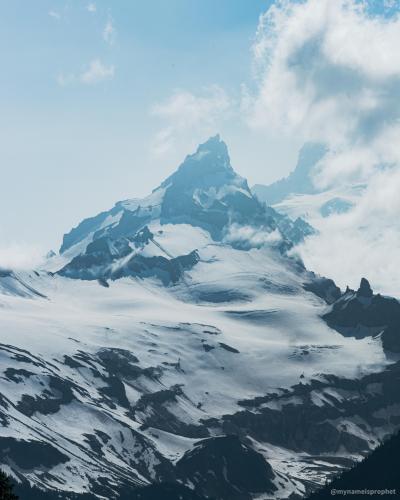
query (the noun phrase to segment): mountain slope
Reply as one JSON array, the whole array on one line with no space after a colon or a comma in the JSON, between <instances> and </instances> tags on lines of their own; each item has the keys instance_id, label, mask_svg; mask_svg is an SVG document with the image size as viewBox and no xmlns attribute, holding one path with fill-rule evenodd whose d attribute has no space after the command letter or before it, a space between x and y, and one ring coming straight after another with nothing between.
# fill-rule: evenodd
<instances>
[{"instance_id":1,"label":"mountain slope","mask_svg":"<svg viewBox=\"0 0 400 500\"><path fill-rule=\"evenodd\" d=\"M2 363L1 383L2 403L0 407L2 463L6 471L49 489L61 488L73 492L90 492L110 500L122 485L134 487L151 483L182 480L189 486L192 482L189 470L177 464L207 437L237 434L272 466L274 485L280 493L304 490L305 475L294 474L286 464L288 455L295 455L299 469L310 469L313 458L302 458L301 453L310 454L312 440L307 437L294 448L290 441L273 442L261 425L255 433L246 419L238 418L247 399L269 397L273 406L300 404L304 411L307 399L300 403L297 395L284 397L286 390L321 373L335 373L351 379L362 373L380 370L387 364L380 342L347 338L329 329L321 318L327 306L324 301L304 288L315 277L293 262L270 248L238 250L206 238L202 230L185 225L181 228L186 237L179 245L175 225L166 225L164 236L183 248L190 234L206 242L199 250L200 262L182 280L165 288L155 279L119 279L106 288L92 281L80 281L40 272L41 291L50 299L35 300L3 296L6 306L1 315L2 344L0 351ZM360 428L350 426L339 457L369 449L381 433L378 422L370 421L359 448L349 447L353 436L360 436ZM327 409L318 409L323 420L331 405L338 407L341 398L339 385L336 403L321 396ZM339 453L327 443L313 452L318 462L321 453ZM390 412L390 405L384 398L378 406L371 406L371 411ZM226 484L223 491L218 498L230 499L232 487ZM342 433L340 420L332 426L332 433ZM320 481L331 469L331 465L320 471ZM236 426L216 423L229 420L230 414ZM318 397L312 404L315 412L321 404ZM199 488L207 476L202 473L198 479ZM295 429L294 421L288 420L289 428ZM385 432L396 427L394 420Z\"/></svg>"},{"instance_id":2,"label":"mountain slope","mask_svg":"<svg viewBox=\"0 0 400 500\"><path fill-rule=\"evenodd\" d=\"M146 199L119 202L108 212L82 223L64 238L62 255L51 257L45 269L6 277L6 283L20 283L37 294L8 293L0 287L0 423L0 467L18 481L27 482L49 493L61 490L65 498L123 499L125 494L150 495L170 491L192 498L208 496L220 500L249 500L303 495L333 473L354 463L399 427L399 396L391 388L398 383L398 364L391 363L379 338L344 336L327 324L324 317L344 296L332 281L311 273L287 250L310 229L303 221L294 222L254 199L245 181L232 170L224 143L217 137L207 142Z\"/></svg>"},{"instance_id":3,"label":"mountain slope","mask_svg":"<svg viewBox=\"0 0 400 500\"><path fill-rule=\"evenodd\" d=\"M331 186L320 188L314 184L314 179L318 168L318 164L328 157L329 152L324 145L316 143L306 143L300 151L296 167L288 176L268 185L256 185L252 187L252 191L258 199L270 205L279 212L285 214L294 219L301 217L311 224L317 231L323 226L326 218L345 213L353 209L359 200L365 188L362 184Z\"/></svg>"},{"instance_id":4,"label":"mountain slope","mask_svg":"<svg viewBox=\"0 0 400 500\"><path fill-rule=\"evenodd\" d=\"M26 282L21 275L11 270L1 269L0 267L0 294L12 296L38 298L45 298L45 296L37 290L31 285Z\"/></svg>"}]
</instances>

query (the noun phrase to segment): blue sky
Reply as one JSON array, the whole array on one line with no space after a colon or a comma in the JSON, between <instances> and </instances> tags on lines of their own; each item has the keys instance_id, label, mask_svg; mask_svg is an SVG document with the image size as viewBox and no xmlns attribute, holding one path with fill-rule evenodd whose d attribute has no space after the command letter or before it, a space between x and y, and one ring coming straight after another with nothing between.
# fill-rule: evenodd
<instances>
[{"instance_id":1,"label":"blue sky","mask_svg":"<svg viewBox=\"0 0 400 500\"><path fill-rule=\"evenodd\" d=\"M205 139L208 133L220 132L231 148L234 165L241 174L249 176L251 182L268 181L280 174L273 165L267 172L268 148L259 141L235 118L224 123L212 123L193 133L190 141L176 139L167 151L154 155L156 137L173 117L159 116L151 110L179 91L208 95L216 85L231 99L239 98L242 84L252 85L252 61L250 52L260 14L265 11L270 2L263 0L188 0L118 1L38 0L34 2L16 1L1 1L1 67L0 96L2 112L0 116L1 147L0 158L3 183L10 187L1 195L0 208L3 216L0 227L0 237L4 244L13 242L57 246L63 233L83 218L108 207L121 198L144 195L170 173L198 141ZM283 155L279 165L289 168L295 156L295 149ZM90 77L90 64L97 63L98 76Z\"/></svg>"},{"instance_id":2,"label":"blue sky","mask_svg":"<svg viewBox=\"0 0 400 500\"><path fill-rule=\"evenodd\" d=\"M59 247L62 235L81 220L111 206L120 199L145 195L175 169L183 158L210 135L219 132L228 145L234 168L252 183L268 183L287 174L294 167L298 150L304 140L303 134L284 128L253 128L245 118L246 96L261 96L263 85L258 79L260 74L254 63L253 49L260 16L269 9L271 0L39 0L0 0L0 60L1 68L0 91L0 164L3 190L0 199L0 247L18 245L42 251ZM369 14L392 17L398 8L398 0L369 0Z\"/></svg>"}]
</instances>

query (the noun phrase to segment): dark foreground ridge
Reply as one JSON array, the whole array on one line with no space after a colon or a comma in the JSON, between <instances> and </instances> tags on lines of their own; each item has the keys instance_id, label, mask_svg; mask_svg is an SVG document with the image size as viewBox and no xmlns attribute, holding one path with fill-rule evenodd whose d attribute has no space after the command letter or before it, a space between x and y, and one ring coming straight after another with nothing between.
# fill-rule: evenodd
<instances>
[{"instance_id":1,"label":"dark foreground ridge","mask_svg":"<svg viewBox=\"0 0 400 500\"><path fill-rule=\"evenodd\" d=\"M333 491L346 490L360 490L360 494L352 494L351 498L355 499L364 498L395 498L396 494L393 494L393 490L400 491L400 476L399 472L400 456L400 435L399 433L387 440L377 448L361 462L356 465L351 469L345 472L321 489L310 496L308 500L320 500L331 499L334 494ZM381 492L376 494L366 493L361 493L362 490L375 490ZM388 490L386 493L382 492Z\"/></svg>"},{"instance_id":2,"label":"dark foreground ridge","mask_svg":"<svg viewBox=\"0 0 400 500\"><path fill-rule=\"evenodd\" d=\"M0 470L0 500L98 500L98 497L92 494L80 494L68 493L60 491L45 491L36 487L32 487L26 483L13 484L12 480L4 473ZM121 500L215 500L211 497L204 497L200 496L186 487L177 483L162 483L139 488L126 487L119 490L117 498Z\"/></svg>"}]
</instances>

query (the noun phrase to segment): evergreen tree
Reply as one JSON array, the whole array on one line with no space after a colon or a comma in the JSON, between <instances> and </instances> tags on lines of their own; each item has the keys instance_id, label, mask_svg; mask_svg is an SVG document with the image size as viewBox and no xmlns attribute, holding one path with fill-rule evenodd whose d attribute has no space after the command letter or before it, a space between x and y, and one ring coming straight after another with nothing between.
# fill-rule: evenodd
<instances>
[{"instance_id":1,"label":"evergreen tree","mask_svg":"<svg viewBox=\"0 0 400 500\"><path fill-rule=\"evenodd\" d=\"M0 500L18 500L18 498L13 492L13 485L9 478L4 472L0 471Z\"/></svg>"}]
</instances>

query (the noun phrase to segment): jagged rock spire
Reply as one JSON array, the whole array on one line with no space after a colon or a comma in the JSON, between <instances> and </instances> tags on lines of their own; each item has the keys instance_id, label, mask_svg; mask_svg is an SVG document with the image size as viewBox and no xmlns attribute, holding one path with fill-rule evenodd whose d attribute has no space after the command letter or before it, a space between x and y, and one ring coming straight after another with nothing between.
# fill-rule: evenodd
<instances>
[{"instance_id":1,"label":"jagged rock spire","mask_svg":"<svg viewBox=\"0 0 400 500\"><path fill-rule=\"evenodd\" d=\"M362 297L369 298L373 296L373 292L370 285L369 281L365 278L363 277L361 280L359 289L357 291L357 296Z\"/></svg>"}]
</instances>

